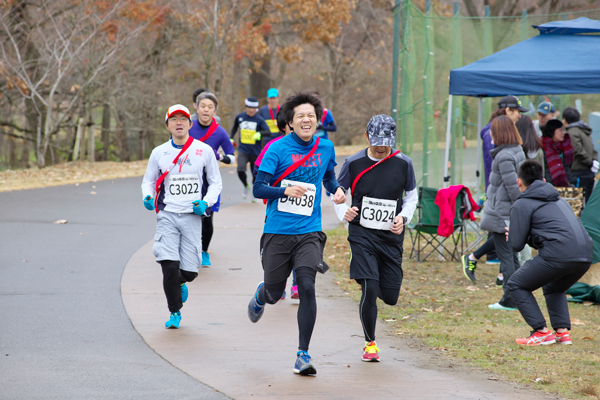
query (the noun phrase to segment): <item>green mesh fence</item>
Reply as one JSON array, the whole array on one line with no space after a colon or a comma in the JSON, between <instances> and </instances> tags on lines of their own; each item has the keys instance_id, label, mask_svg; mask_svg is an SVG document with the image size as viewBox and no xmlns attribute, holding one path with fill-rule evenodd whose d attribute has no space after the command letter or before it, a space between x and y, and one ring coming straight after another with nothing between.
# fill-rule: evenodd
<instances>
[{"instance_id":1,"label":"green mesh fence","mask_svg":"<svg viewBox=\"0 0 600 400\"><path fill-rule=\"evenodd\" d=\"M527 15L525 11L520 17L498 17L488 16L476 18L462 16L455 4L454 17L439 15L431 6L425 14L411 2L398 0L396 10L396 42L394 58L397 62L397 68L394 72L395 87L392 98L392 114L398 125L398 147L412 158L419 186L442 187L443 181L445 139L448 109L449 71L464 66L528 38L538 35L538 30L530 27L552 21L577 18L583 16L593 19L600 19L600 10L551 15ZM478 98L454 96L451 114L450 184L464 184L474 189L483 185L483 161L481 161L481 177L476 178ZM589 112L600 111L600 95L541 95L521 97L522 103L533 111L529 115L536 120L535 109L547 97L560 111L568 106L576 107L576 100L581 99L582 119L586 120ZM482 126L486 126L499 98L485 98L482 102ZM568 57L568 49L556 49L556 57Z\"/></svg>"}]
</instances>

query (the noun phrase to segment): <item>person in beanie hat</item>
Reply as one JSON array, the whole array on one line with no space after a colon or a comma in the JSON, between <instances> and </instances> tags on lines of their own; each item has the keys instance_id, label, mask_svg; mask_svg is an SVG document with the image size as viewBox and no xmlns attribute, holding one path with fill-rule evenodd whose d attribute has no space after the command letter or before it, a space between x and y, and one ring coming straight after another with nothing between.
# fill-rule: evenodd
<instances>
[{"instance_id":1,"label":"person in beanie hat","mask_svg":"<svg viewBox=\"0 0 600 400\"><path fill-rule=\"evenodd\" d=\"M172 135L170 140L154 149L151 153L141 187L143 195L144 206L149 210L156 210L157 222L153 251L157 262L161 264L163 275L163 287L171 317L165 324L165 328L179 328L181 320L181 309L189 296L186 282L191 282L197 277L201 262L198 251L198 245L201 241L202 231L202 217L208 208L216 203L222 188L222 181L216 158L212 148L208 145L191 137L189 131L192 125L189 109L182 105L178 104L169 108L165 117L166 128ZM208 184L207 190L203 196L202 187L205 179Z\"/></svg>"},{"instance_id":2,"label":"person in beanie hat","mask_svg":"<svg viewBox=\"0 0 600 400\"><path fill-rule=\"evenodd\" d=\"M403 277L402 260L405 225L412 219L418 200L416 180L411 159L399 151L394 150L396 135L396 122L388 115L376 115L369 121L365 134L370 145L347 159L338 175L338 182L347 190L351 191L351 205L343 204L335 206L338 217L342 222L348 222L348 234L352 255L350 266L350 278L355 280L361 285L362 293L359 308L359 315L363 328L365 340L362 361L379 361L379 349L375 341L375 331L377 316L377 298L390 305L395 305L398 300Z\"/></svg>"},{"instance_id":3,"label":"person in beanie hat","mask_svg":"<svg viewBox=\"0 0 600 400\"><path fill-rule=\"evenodd\" d=\"M237 162L237 168L238 176L244 187L242 197L247 199L252 187L248 184L246 170L249 162L251 174L254 169L254 164L262 149L261 142L262 135L270 135L270 129L265 120L261 116L257 114L259 105L258 98L250 96L245 101L246 111L237 115L235 119L230 134L231 142L239 129L240 133Z\"/></svg>"}]
</instances>

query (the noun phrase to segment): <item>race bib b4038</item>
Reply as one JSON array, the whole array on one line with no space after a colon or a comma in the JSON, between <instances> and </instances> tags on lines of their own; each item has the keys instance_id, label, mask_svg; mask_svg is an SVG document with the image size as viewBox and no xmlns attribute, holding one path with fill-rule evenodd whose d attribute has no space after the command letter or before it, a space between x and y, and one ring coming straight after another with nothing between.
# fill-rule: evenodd
<instances>
[{"instance_id":1,"label":"race bib b4038","mask_svg":"<svg viewBox=\"0 0 600 400\"><path fill-rule=\"evenodd\" d=\"M309 216L312 214L316 196L316 186L313 184L288 180L285 179L281 181L281 187L288 187L300 185L308 189L301 198L296 198L287 196L278 200L278 211L301 215Z\"/></svg>"}]
</instances>

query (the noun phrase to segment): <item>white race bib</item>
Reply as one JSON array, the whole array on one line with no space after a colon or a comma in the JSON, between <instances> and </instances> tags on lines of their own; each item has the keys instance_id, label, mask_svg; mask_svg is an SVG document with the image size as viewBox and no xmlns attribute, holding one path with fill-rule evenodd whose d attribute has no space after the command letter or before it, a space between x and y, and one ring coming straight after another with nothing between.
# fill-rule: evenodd
<instances>
[{"instance_id":1,"label":"white race bib","mask_svg":"<svg viewBox=\"0 0 600 400\"><path fill-rule=\"evenodd\" d=\"M312 184L308 183L293 181L285 179L281 181L281 187L290 187L299 185L308 189L301 198L296 198L287 196L278 200L278 211L308 216L312 215L316 194L316 186Z\"/></svg>"},{"instance_id":2,"label":"white race bib","mask_svg":"<svg viewBox=\"0 0 600 400\"><path fill-rule=\"evenodd\" d=\"M198 176L195 174L181 174L169 176L169 186L168 191L170 196L170 200L181 203L192 202L201 199L201 189Z\"/></svg>"},{"instance_id":3,"label":"white race bib","mask_svg":"<svg viewBox=\"0 0 600 400\"><path fill-rule=\"evenodd\" d=\"M393 224L396 214L397 200L389 200L372 198L364 196L362 201L362 205L360 219L360 225L366 228L380 230L390 230Z\"/></svg>"}]
</instances>

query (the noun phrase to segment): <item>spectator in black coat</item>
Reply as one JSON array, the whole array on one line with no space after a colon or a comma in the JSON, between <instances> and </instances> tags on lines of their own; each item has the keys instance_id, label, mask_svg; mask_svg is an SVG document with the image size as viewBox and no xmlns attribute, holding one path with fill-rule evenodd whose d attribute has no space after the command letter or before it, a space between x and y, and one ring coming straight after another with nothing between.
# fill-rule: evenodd
<instances>
[{"instance_id":1,"label":"spectator in black coat","mask_svg":"<svg viewBox=\"0 0 600 400\"><path fill-rule=\"evenodd\" d=\"M571 325L566 295L566 291L586 273L591 265L593 253L593 242L567 202L561 198L553 186L543 180L542 167L536 160L526 160L519 168L517 182L521 194L511 207L509 244L514 252L521 251L526 243L538 250L538 255L528 261L512 275L506 285L514 302L525 320L533 330L528 338L520 338L515 341L523 345L540 345L551 344L557 341L561 344L571 344L570 330ZM556 333L552 335L532 292L542 287L552 325Z\"/></svg>"}]
</instances>

